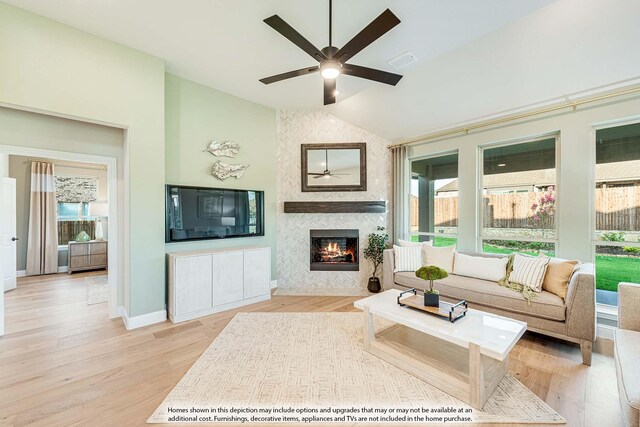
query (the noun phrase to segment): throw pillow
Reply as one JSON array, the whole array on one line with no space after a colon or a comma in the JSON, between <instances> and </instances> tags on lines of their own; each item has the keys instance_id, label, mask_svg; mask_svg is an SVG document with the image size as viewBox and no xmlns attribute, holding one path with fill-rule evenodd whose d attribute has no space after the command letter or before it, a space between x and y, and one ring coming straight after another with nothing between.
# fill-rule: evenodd
<instances>
[{"instance_id":1,"label":"throw pillow","mask_svg":"<svg viewBox=\"0 0 640 427\"><path fill-rule=\"evenodd\" d=\"M422 247L422 245L434 246L433 245L433 241L414 242L400 239L398 239L398 246L403 247L415 247L417 246Z\"/></svg>"},{"instance_id":2,"label":"throw pillow","mask_svg":"<svg viewBox=\"0 0 640 427\"><path fill-rule=\"evenodd\" d=\"M398 245L401 247L406 247L417 246L421 247L423 243L424 244L428 244L432 245L432 243L431 241L427 242L415 242L406 240L398 239Z\"/></svg>"},{"instance_id":3,"label":"throw pillow","mask_svg":"<svg viewBox=\"0 0 640 427\"><path fill-rule=\"evenodd\" d=\"M497 282L506 275L506 269L508 261L508 257L494 258L467 255L455 252L453 273L456 275L471 277L486 280Z\"/></svg>"},{"instance_id":4,"label":"throw pillow","mask_svg":"<svg viewBox=\"0 0 640 427\"><path fill-rule=\"evenodd\" d=\"M394 254L394 260L395 264L394 268L394 272L407 272L409 271L414 272L422 266L422 246L411 246L403 247L395 245L393 246Z\"/></svg>"},{"instance_id":5,"label":"throw pillow","mask_svg":"<svg viewBox=\"0 0 640 427\"><path fill-rule=\"evenodd\" d=\"M436 247L423 244L424 258L425 265L430 266L436 266L442 268L448 273L452 273L453 269L455 249L455 245L444 247Z\"/></svg>"},{"instance_id":6,"label":"throw pillow","mask_svg":"<svg viewBox=\"0 0 640 427\"><path fill-rule=\"evenodd\" d=\"M567 260L551 257L541 253L539 257L544 258L548 258L549 262L542 286L542 289L559 296L565 300L568 290L569 282L574 272L580 266L580 262L576 260Z\"/></svg>"},{"instance_id":7,"label":"throw pillow","mask_svg":"<svg viewBox=\"0 0 640 427\"><path fill-rule=\"evenodd\" d=\"M519 254L515 254L513 260L513 270L508 278L509 282L519 284L527 287L536 292L541 292L545 274L549 262L549 258L543 258L535 257Z\"/></svg>"}]
</instances>

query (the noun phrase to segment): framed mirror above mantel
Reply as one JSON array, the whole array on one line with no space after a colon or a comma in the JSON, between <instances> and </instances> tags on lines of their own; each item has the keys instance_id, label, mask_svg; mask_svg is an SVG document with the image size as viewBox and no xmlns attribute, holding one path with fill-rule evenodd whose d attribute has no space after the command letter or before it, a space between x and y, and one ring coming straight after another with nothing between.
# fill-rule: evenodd
<instances>
[{"instance_id":1,"label":"framed mirror above mantel","mask_svg":"<svg viewBox=\"0 0 640 427\"><path fill-rule=\"evenodd\" d=\"M301 186L302 192L333 192L342 191L346 192L367 190L366 155L366 143L320 143L316 144L301 144L301 163L302 167Z\"/></svg>"}]
</instances>

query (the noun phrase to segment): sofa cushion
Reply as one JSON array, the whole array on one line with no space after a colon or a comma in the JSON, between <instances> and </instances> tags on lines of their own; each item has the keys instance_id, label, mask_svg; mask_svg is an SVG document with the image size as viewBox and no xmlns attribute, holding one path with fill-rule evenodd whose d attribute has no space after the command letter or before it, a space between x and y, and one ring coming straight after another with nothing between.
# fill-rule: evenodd
<instances>
[{"instance_id":1,"label":"sofa cushion","mask_svg":"<svg viewBox=\"0 0 640 427\"><path fill-rule=\"evenodd\" d=\"M415 246L408 246L404 247L395 245L393 246L395 263L394 272L414 272L422 266L422 249L421 245Z\"/></svg>"},{"instance_id":2,"label":"sofa cushion","mask_svg":"<svg viewBox=\"0 0 640 427\"><path fill-rule=\"evenodd\" d=\"M505 277L508 258L492 258L476 256L472 256L456 252L454 260L454 268L453 273L456 275L471 277L496 282Z\"/></svg>"},{"instance_id":3,"label":"sofa cushion","mask_svg":"<svg viewBox=\"0 0 640 427\"><path fill-rule=\"evenodd\" d=\"M509 282L518 284L529 287L536 292L541 292L546 270L549 263L549 258L539 258L515 253L513 260L513 269L508 278Z\"/></svg>"},{"instance_id":4,"label":"sofa cushion","mask_svg":"<svg viewBox=\"0 0 640 427\"><path fill-rule=\"evenodd\" d=\"M503 310L556 321L564 321L566 317L566 309L563 299L545 290L537 294L530 303L519 293L490 281L454 275L448 277L434 282L434 287L444 296L459 300L463 299L471 303L495 307ZM412 273L395 273L395 283L410 288L424 289L426 285L425 281L417 277Z\"/></svg>"},{"instance_id":5,"label":"sofa cushion","mask_svg":"<svg viewBox=\"0 0 640 427\"><path fill-rule=\"evenodd\" d=\"M422 246L421 242L414 242L406 240L400 239L398 239L398 245L396 246L405 247L419 247L421 248Z\"/></svg>"},{"instance_id":6,"label":"sofa cushion","mask_svg":"<svg viewBox=\"0 0 640 427\"><path fill-rule=\"evenodd\" d=\"M638 354L640 350L640 332L623 329L616 329L615 333L614 348L621 402L628 407L625 410L627 416L633 414L634 410L636 418L640 407L640 365L638 362ZM638 417L635 421L637 426Z\"/></svg>"},{"instance_id":7,"label":"sofa cushion","mask_svg":"<svg viewBox=\"0 0 640 427\"><path fill-rule=\"evenodd\" d=\"M559 258L548 257L550 260L543 280L542 289L557 295L566 300L568 285L571 277L577 268L579 268L580 262L576 260L567 260ZM547 257L547 255L541 253L538 257Z\"/></svg>"},{"instance_id":8,"label":"sofa cushion","mask_svg":"<svg viewBox=\"0 0 640 427\"><path fill-rule=\"evenodd\" d=\"M436 266L442 268L448 273L452 273L454 260L455 245L444 247L436 247L425 245L423 245L424 260L425 266Z\"/></svg>"}]
</instances>

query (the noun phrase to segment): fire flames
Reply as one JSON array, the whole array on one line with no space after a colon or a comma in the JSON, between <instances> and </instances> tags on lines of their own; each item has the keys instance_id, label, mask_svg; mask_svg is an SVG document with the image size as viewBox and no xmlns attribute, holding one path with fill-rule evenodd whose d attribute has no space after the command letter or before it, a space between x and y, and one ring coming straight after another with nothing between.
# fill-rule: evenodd
<instances>
[{"instance_id":1,"label":"fire flames","mask_svg":"<svg viewBox=\"0 0 640 427\"><path fill-rule=\"evenodd\" d=\"M344 253L338 245L338 243L334 242L330 242L325 249L325 253L330 256L340 256L344 255Z\"/></svg>"},{"instance_id":2,"label":"fire flames","mask_svg":"<svg viewBox=\"0 0 640 427\"><path fill-rule=\"evenodd\" d=\"M329 242L326 247L321 248L319 251L323 262L355 262L355 258L353 252L349 250L342 250L340 246L337 242Z\"/></svg>"}]
</instances>

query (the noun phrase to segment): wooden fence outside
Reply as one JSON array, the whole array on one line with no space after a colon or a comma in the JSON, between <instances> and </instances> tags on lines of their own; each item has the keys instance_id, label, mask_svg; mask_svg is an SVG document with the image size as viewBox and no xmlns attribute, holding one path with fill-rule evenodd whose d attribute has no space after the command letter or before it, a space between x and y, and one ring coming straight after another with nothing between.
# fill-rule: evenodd
<instances>
[{"instance_id":1,"label":"wooden fence outside","mask_svg":"<svg viewBox=\"0 0 640 427\"><path fill-rule=\"evenodd\" d=\"M58 245L66 245L70 241L74 241L76 237L81 231L85 231L91 239L95 239L95 220L66 220L62 221L58 221L57 227L58 229Z\"/></svg>"},{"instance_id":2,"label":"wooden fence outside","mask_svg":"<svg viewBox=\"0 0 640 427\"><path fill-rule=\"evenodd\" d=\"M596 217L596 230L640 231L640 186L626 186L628 187L600 188L595 190ZM531 220L532 212L531 206L538 202L543 193L526 192L528 193L494 194L483 197L483 222L485 228L535 228L540 227ZM456 227L458 223L458 197L436 197L434 201L435 225L441 227ZM411 225L413 229L417 229L419 221L418 208L419 202L418 198L411 196Z\"/></svg>"}]
</instances>

